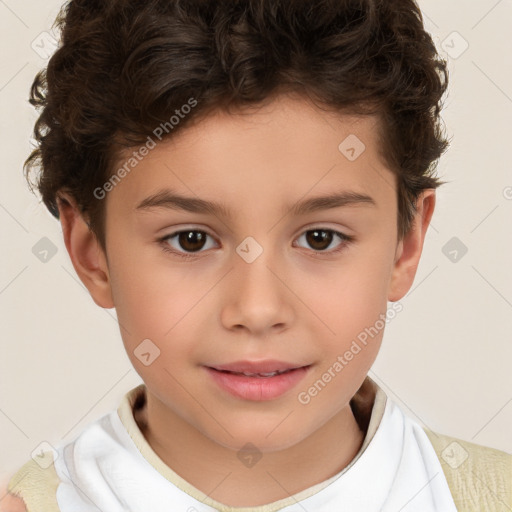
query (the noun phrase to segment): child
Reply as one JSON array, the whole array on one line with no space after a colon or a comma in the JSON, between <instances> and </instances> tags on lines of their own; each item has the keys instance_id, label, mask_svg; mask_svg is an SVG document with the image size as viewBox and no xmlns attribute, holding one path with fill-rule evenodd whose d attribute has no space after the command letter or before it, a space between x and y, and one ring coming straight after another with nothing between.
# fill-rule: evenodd
<instances>
[{"instance_id":1,"label":"child","mask_svg":"<svg viewBox=\"0 0 512 512\"><path fill-rule=\"evenodd\" d=\"M448 145L439 128L440 103L447 86L447 68L424 29L420 10L413 0L320 0L312 3L287 0L244 0L219 2L166 0L72 0L58 18L63 43L33 85L31 102L43 110L36 126L37 148L27 162L28 169L41 164L38 188L48 209L61 221L65 243L75 269L98 307L116 308L123 345L144 383L128 392L118 408L87 426L74 440L29 461L10 479L5 510L141 512L186 511L443 511L509 510L512 505L512 455L445 436L418 425L367 375L380 349L385 324L402 309L400 302L412 285L435 204L435 189L443 183L433 175L434 165Z\"/></svg>"}]
</instances>

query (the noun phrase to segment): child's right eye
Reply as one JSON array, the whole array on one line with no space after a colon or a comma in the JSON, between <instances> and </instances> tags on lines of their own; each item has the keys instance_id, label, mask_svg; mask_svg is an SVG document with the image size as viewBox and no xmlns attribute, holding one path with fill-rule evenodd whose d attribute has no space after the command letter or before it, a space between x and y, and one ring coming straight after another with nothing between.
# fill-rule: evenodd
<instances>
[{"instance_id":1,"label":"child's right eye","mask_svg":"<svg viewBox=\"0 0 512 512\"><path fill-rule=\"evenodd\" d=\"M163 250L170 253L175 254L181 257L188 259L194 258L194 254L189 254L182 252L178 249L171 248L168 241L171 240L176 239L179 245L188 250L193 252L197 252L204 247L204 243L207 237L214 238L204 231L188 229L189 230L178 231L159 239Z\"/></svg>"}]
</instances>

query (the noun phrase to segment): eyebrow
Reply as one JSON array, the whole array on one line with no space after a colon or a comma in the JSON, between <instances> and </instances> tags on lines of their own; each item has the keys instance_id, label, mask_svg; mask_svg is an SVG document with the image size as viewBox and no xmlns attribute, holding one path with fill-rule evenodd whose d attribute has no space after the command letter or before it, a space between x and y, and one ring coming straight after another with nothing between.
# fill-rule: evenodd
<instances>
[{"instance_id":1,"label":"eyebrow","mask_svg":"<svg viewBox=\"0 0 512 512\"><path fill-rule=\"evenodd\" d=\"M211 214L216 216L231 217L229 209L222 203L214 202L198 198L183 196L169 189L165 189L144 199L136 206L135 210L142 211L146 211L157 208L163 208L177 210L183 210L194 213L205 214ZM370 196L352 191L343 191L323 196L315 197L300 201L287 208L294 215L298 216L319 211L340 207L365 205L370 206L377 206L375 200Z\"/></svg>"}]
</instances>

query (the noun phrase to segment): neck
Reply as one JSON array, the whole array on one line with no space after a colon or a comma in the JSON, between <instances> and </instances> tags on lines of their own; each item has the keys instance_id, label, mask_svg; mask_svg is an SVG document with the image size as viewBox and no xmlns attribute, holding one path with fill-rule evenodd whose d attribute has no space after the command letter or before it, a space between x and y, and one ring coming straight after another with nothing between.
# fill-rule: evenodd
<instances>
[{"instance_id":1,"label":"neck","mask_svg":"<svg viewBox=\"0 0 512 512\"><path fill-rule=\"evenodd\" d=\"M244 468L236 456L236 452L216 443L170 411L155 397L148 392L146 405L137 411L135 418L144 436L155 453L175 472L190 484L217 502L236 507L258 506L283 499L324 481L342 471L355 457L362 445L366 432L360 426L367 426L369 419L360 417L355 406L357 418L349 404L310 436L292 447L277 452L266 452L256 465Z\"/></svg>"}]
</instances>

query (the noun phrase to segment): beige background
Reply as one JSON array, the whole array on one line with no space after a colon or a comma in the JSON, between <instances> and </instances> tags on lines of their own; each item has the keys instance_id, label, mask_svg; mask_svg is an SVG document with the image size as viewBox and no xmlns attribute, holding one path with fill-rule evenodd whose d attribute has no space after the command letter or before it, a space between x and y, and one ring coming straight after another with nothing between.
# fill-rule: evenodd
<instances>
[{"instance_id":1,"label":"beige background","mask_svg":"<svg viewBox=\"0 0 512 512\"><path fill-rule=\"evenodd\" d=\"M427 26L442 54L449 59L451 84L443 117L453 145L439 163L439 176L452 182L442 186L415 283L402 302L404 309L386 328L383 346L370 374L412 418L436 431L512 453L512 235L512 157L511 153L512 91L512 0L450 0L419 0ZM0 88L2 159L0 202L1 263L0 272L1 354L0 361L0 480L26 461L43 440L55 445L78 434L87 424L116 407L124 393L140 382L123 349L114 311L98 308L78 279L63 244L60 225L29 191L22 175L22 163L30 151L30 138L36 115L26 99L35 73L46 64L41 39L50 29L62 0L0 0L0 33L2 40ZM57 253L44 264L31 250L45 236L56 246ZM444 254L453 249L447 243L454 237L469 249L456 263Z\"/></svg>"}]
</instances>

